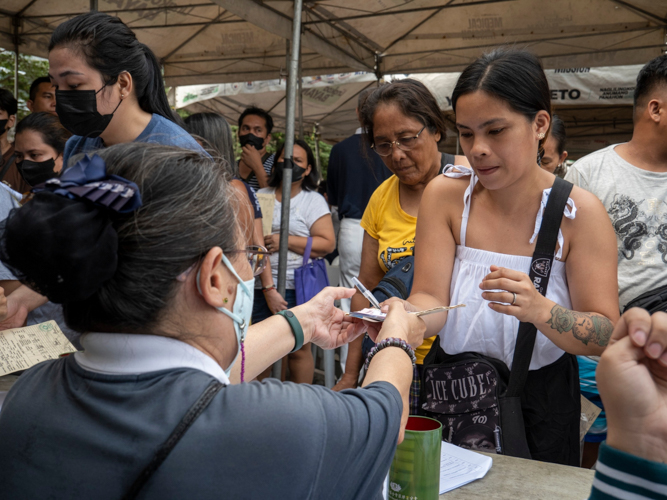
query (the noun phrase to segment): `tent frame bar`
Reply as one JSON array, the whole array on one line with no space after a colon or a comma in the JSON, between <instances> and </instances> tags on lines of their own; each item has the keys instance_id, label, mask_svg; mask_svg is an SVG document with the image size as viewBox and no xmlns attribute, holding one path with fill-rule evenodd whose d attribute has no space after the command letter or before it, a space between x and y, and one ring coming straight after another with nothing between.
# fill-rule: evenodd
<instances>
[{"instance_id":1,"label":"tent frame bar","mask_svg":"<svg viewBox=\"0 0 667 500\"><path fill-rule=\"evenodd\" d=\"M291 53L287 83L286 124L284 155L284 165L282 183L281 218L279 246L279 258L277 287L280 294L285 298L286 292L286 284L289 226L292 176L293 170L293 153L295 130L295 119L297 99L297 80L299 76L299 60L301 41L301 20L303 0L294 0L294 13L292 23ZM281 378L282 368L282 360L278 360L273 364L272 372L273 378Z\"/></svg>"},{"instance_id":2,"label":"tent frame bar","mask_svg":"<svg viewBox=\"0 0 667 500\"><path fill-rule=\"evenodd\" d=\"M430 11L447 8L464 7L468 7L478 5L490 4L517 1L515 0L478 0L465 3L449 4L398 10L386 10L379 12L375 12L350 16L338 17L327 20L317 20L304 22L303 25L312 25L322 23L353 20L381 16L406 14L420 12Z\"/></svg>"}]
</instances>

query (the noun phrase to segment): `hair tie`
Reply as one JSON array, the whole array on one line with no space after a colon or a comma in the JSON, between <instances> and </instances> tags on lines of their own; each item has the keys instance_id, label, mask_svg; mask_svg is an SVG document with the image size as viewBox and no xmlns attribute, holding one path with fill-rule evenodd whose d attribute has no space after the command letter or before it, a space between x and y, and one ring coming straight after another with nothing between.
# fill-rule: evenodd
<instances>
[{"instance_id":1,"label":"hair tie","mask_svg":"<svg viewBox=\"0 0 667 500\"><path fill-rule=\"evenodd\" d=\"M136 210L142 206L142 201L138 186L133 182L119 176L107 174L105 161L95 153L92 157L86 156L68 169L59 177L50 179L44 183L33 188L33 192L49 191L73 200L80 199L86 199L117 213L128 213Z\"/></svg>"},{"instance_id":2,"label":"hair tie","mask_svg":"<svg viewBox=\"0 0 667 500\"><path fill-rule=\"evenodd\" d=\"M118 235L113 225L111 216L116 213L127 213L140 208L142 202L137 185L119 176L107 174L105 161L99 156L85 157L63 173L60 178L51 179L33 189L34 197L20 208L12 210L5 221L0 222L0 259L20 281L55 303L64 303L86 300L115 275L118 263Z\"/></svg>"}]
</instances>

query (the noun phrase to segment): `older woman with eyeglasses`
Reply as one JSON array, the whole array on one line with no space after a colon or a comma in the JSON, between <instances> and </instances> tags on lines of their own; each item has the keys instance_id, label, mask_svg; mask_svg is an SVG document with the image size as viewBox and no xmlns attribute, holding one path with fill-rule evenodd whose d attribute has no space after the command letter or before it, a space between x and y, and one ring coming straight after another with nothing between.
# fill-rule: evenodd
<instances>
[{"instance_id":1,"label":"older woman with eyeglasses","mask_svg":"<svg viewBox=\"0 0 667 500\"><path fill-rule=\"evenodd\" d=\"M466 158L442 153L438 150L438 144L446 135L445 118L434 97L422 83L411 79L406 79L377 88L366 100L360 112L362 124L371 146L394 175L381 184L371 198L361 221L361 226L365 229L359 280L371 291L391 268L413 253L418 209L423 191L429 182L444 171L448 164L468 165ZM362 361L361 350L362 338L350 344L344 375L334 389L338 390L356 386ZM422 364L433 340L428 338L416 351L418 368ZM352 299L351 310L355 311L369 306L369 302L358 292ZM417 413L418 394L416 390L411 395L411 413Z\"/></svg>"},{"instance_id":2,"label":"older woman with eyeglasses","mask_svg":"<svg viewBox=\"0 0 667 500\"><path fill-rule=\"evenodd\" d=\"M406 408L415 347L421 343L426 324L398 303L392 306L381 330L371 333L378 342L362 389L335 393L323 387L275 381L233 383L252 379L278 359L310 342L326 349L337 348L367 328L335 307L334 301L352 296L353 289L327 287L310 301L250 326L254 278L263 268L262 254L247 248L237 220L238 204L223 172L211 159L199 153L156 144L129 143L111 146L69 168L81 174L67 183L47 185L21 208L12 212L0 230L0 259L23 280L55 302L63 304L67 325L81 332L84 351L39 364L23 373L6 397L0 416L0 468L3 472L2 498L182 499L254 498L378 499L407 416ZM104 194L99 186L114 186Z\"/></svg>"}]
</instances>

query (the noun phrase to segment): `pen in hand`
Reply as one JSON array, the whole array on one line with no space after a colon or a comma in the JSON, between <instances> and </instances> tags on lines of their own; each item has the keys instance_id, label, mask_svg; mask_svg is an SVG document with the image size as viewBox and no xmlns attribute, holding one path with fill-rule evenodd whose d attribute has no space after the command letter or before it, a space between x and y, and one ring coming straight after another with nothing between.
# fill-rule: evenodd
<instances>
[{"instance_id":1,"label":"pen in hand","mask_svg":"<svg viewBox=\"0 0 667 500\"><path fill-rule=\"evenodd\" d=\"M380 304L370 291L368 291L360 281L356 277L352 277L352 281L355 286L370 303L373 307L377 309L381 309Z\"/></svg>"}]
</instances>

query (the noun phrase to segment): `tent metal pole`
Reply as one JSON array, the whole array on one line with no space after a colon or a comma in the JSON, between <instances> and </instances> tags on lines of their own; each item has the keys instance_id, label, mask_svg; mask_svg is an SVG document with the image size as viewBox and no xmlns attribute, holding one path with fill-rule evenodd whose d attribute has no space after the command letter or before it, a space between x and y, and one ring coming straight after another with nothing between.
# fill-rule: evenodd
<instances>
[{"instance_id":1,"label":"tent metal pole","mask_svg":"<svg viewBox=\"0 0 667 500\"><path fill-rule=\"evenodd\" d=\"M301 54L299 54L298 79L298 133L299 139L304 140L304 134L303 111L303 98L302 77L302 73Z\"/></svg>"},{"instance_id":2,"label":"tent metal pole","mask_svg":"<svg viewBox=\"0 0 667 500\"><path fill-rule=\"evenodd\" d=\"M284 165L282 185L281 222L279 248L278 283L277 284L279 293L285 298L289 226L290 205L293 163L292 165L294 141L297 81L299 65L301 24L302 0L294 0L294 10L292 32L291 55L289 65L289 71L287 84L286 119L286 127L284 157ZM272 376L280 379L282 364L280 359L273 365Z\"/></svg>"},{"instance_id":3,"label":"tent metal pole","mask_svg":"<svg viewBox=\"0 0 667 500\"><path fill-rule=\"evenodd\" d=\"M19 41L19 31L21 23L20 17L16 16L12 18L13 30L13 35L15 57L14 66L14 97L18 102L19 98Z\"/></svg>"},{"instance_id":4,"label":"tent metal pole","mask_svg":"<svg viewBox=\"0 0 667 500\"><path fill-rule=\"evenodd\" d=\"M321 172L322 173L320 157L320 148L319 143L321 134L319 128L319 121L314 126L314 134L315 156L316 167L321 176Z\"/></svg>"},{"instance_id":5,"label":"tent metal pole","mask_svg":"<svg viewBox=\"0 0 667 500\"><path fill-rule=\"evenodd\" d=\"M90 0L90 11L98 11L98 0Z\"/></svg>"}]
</instances>

